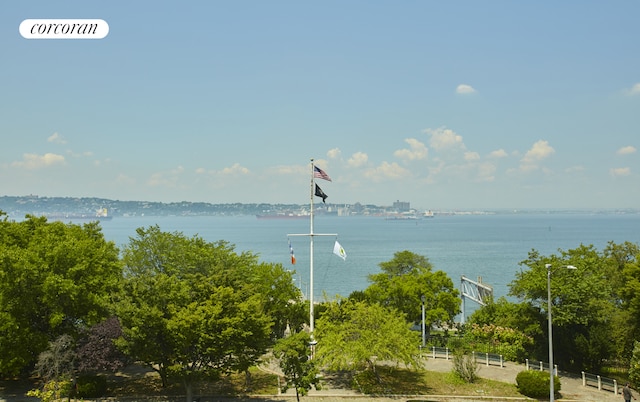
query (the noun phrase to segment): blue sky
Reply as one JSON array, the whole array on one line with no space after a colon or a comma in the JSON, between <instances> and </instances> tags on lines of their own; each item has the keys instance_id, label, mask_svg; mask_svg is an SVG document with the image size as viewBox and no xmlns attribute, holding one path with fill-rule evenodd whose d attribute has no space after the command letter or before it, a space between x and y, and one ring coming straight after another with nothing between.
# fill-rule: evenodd
<instances>
[{"instance_id":1,"label":"blue sky","mask_svg":"<svg viewBox=\"0 0 640 402\"><path fill-rule=\"evenodd\" d=\"M1 79L0 102L0 171L1 195L92 196L122 200L232 202L308 203L311 157L334 181L320 183L330 202L388 205L399 199L421 209L552 208L627 208L640 206L640 102L639 1L328 1L257 1L17 2L5 3L0 18ZM109 23L109 36L99 40L25 40L18 31L21 21L34 18L98 18Z\"/></svg>"}]
</instances>

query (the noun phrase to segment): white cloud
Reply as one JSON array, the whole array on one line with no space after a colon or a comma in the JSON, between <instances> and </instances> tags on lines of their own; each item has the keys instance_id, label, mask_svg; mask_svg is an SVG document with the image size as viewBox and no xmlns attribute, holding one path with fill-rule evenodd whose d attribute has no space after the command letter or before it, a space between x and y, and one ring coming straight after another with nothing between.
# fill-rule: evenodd
<instances>
[{"instance_id":1,"label":"white cloud","mask_svg":"<svg viewBox=\"0 0 640 402\"><path fill-rule=\"evenodd\" d=\"M383 162L381 165L375 168L367 170L365 173L365 177L369 178L375 181L379 181L385 178L390 179L397 179L410 176L410 172L394 162L394 163Z\"/></svg>"},{"instance_id":2,"label":"white cloud","mask_svg":"<svg viewBox=\"0 0 640 402\"><path fill-rule=\"evenodd\" d=\"M242 166L238 163L234 163L232 166L223 168L222 170L208 170L202 167L196 168L194 172L198 175L221 176L230 176L245 175L250 174L250 170L247 168ZM294 170L290 168L292 167L285 166L276 168L279 173L289 174ZM178 170L172 172L176 173L180 173L184 170L182 167L179 167Z\"/></svg>"},{"instance_id":3,"label":"white cloud","mask_svg":"<svg viewBox=\"0 0 640 402\"><path fill-rule=\"evenodd\" d=\"M465 149L462 137L454 132L453 130L442 128L436 129L427 129L423 131L430 136L430 146L436 150L440 150L454 148L458 147L464 149Z\"/></svg>"},{"instance_id":4,"label":"white cloud","mask_svg":"<svg viewBox=\"0 0 640 402\"><path fill-rule=\"evenodd\" d=\"M632 96L639 95L640 95L640 83L635 83L631 88L626 91L628 95Z\"/></svg>"},{"instance_id":5,"label":"white cloud","mask_svg":"<svg viewBox=\"0 0 640 402\"><path fill-rule=\"evenodd\" d=\"M366 153L358 152L352 155L347 162L350 167L355 167L355 168L363 166L368 162L368 156Z\"/></svg>"},{"instance_id":6,"label":"white cloud","mask_svg":"<svg viewBox=\"0 0 640 402\"><path fill-rule=\"evenodd\" d=\"M619 149L618 148L617 154L620 155L626 155L635 153L637 150L635 147L631 146L626 146Z\"/></svg>"},{"instance_id":7,"label":"white cloud","mask_svg":"<svg viewBox=\"0 0 640 402\"><path fill-rule=\"evenodd\" d=\"M16 161L12 163L12 166L26 169L31 170L57 165L65 165L65 160L64 156L56 154L51 153L47 153L43 155L40 155L28 153L23 155L23 161Z\"/></svg>"},{"instance_id":8,"label":"white cloud","mask_svg":"<svg viewBox=\"0 0 640 402\"><path fill-rule=\"evenodd\" d=\"M268 176L275 175L282 175L286 176L295 175L300 175L300 176L309 174L309 165L280 165L275 167L270 168L265 172Z\"/></svg>"},{"instance_id":9,"label":"white cloud","mask_svg":"<svg viewBox=\"0 0 640 402\"><path fill-rule=\"evenodd\" d=\"M567 173L571 173L582 172L586 170L584 166L580 165L576 165L565 169L566 174Z\"/></svg>"},{"instance_id":10,"label":"white cloud","mask_svg":"<svg viewBox=\"0 0 640 402\"><path fill-rule=\"evenodd\" d=\"M503 158L508 156L507 152L503 149L498 149L500 150L495 150L490 153L489 156L491 158Z\"/></svg>"},{"instance_id":11,"label":"white cloud","mask_svg":"<svg viewBox=\"0 0 640 402\"><path fill-rule=\"evenodd\" d=\"M540 140L533 144L532 148L528 150L522 160L523 163L528 164L534 163L547 158L555 152L554 148L549 145L548 141Z\"/></svg>"},{"instance_id":12,"label":"white cloud","mask_svg":"<svg viewBox=\"0 0 640 402\"><path fill-rule=\"evenodd\" d=\"M92 151L86 151L79 153L75 152L71 150L67 150L66 153L71 157L77 158L88 157L86 158L91 157L94 155Z\"/></svg>"},{"instance_id":13,"label":"white cloud","mask_svg":"<svg viewBox=\"0 0 640 402\"><path fill-rule=\"evenodd\" d=\"M133 178L124 174L119 174L116 179L116 183L118 184L129 185L134 185L137 183L136 182L135 178Z\"/></svg>"},{"instance_id":14,"label":"white cloud","mask_svg":"<svg viewBox=\"0 0 640 402\"><path fill-rule=\"evenodd\" d=\"M239 163L236 163L230 167L224 168L221 172L222 174L227 175L235 175L240 174L245 175L250 173L249 169L241 166Z\"/></svg>"},{"instance_id":15,"label":"white cloud","mask_svg":"<svg viewBox=\"0 0 640 402\"><path fill-rule=\"evenodd\" d=\"M631 171L629 167L625 167L623 168L614 168L610 169L610 175L614 177L630 176L631 172Z\"/></svg>"},{"instance_id":16,"label":"white cloud","mask_svg":"<svg viewBox=\"0 0 640 402\"><path fill-rule=\"evenodd\" d=\"M327 157L331 159L336 159L340 158L341 152L339 148L333 148L327 152Z\"/></svg>"},{"instance_id":17,"label":"white cloud","mask_svg":"<svg viewBox=\"0 0 640 402\"><path fill-rule=\"evenodd\" d=\"M474 161L480 160L480 155L476 152L465 152L464 156L464 160L469 162Z\"/></svg>"},{"instance_id":18,"label":"white cloud","mask_svg":"<svg viewBox=\"0 0 640 402\"><path fill-rule=\"evenodd\" d=\"M56 132L47 138L47 142L62 144L66 144L67 142L63 137Z\"/></svg>"},{"instance_id":19,"label":"white cloud","mask_svg":"<svg viewBox=\"0 0 640 402\"><path fill-rule=\"evenodd\" d=\"M456 91L457 94L472 94L477 92L472 86L465 84L461 84L457 86Z\"/></svg>"},{"instance_id":20,"label":"white cloud","mask_svg":"<svg viewBox=\"0 0 640 402\"><path fill-rule=\"evenodd\" d=\"M405 161L410 161L417 160L426 159L428 154L428 150L426 146L421 142L413 138L409 138L404 140L410 147L410 149L401 149L394 152L394 156L395 156Z\"/></svg>"},{"instance_id":21,"label":"white cloud","mask_svg":"<svg viewBox=\"0 0 640 402\"><path fill-rule=\"evenodd\" d=\"M178 167L167 172L160 172L152 174L147 183L149 186L156 187L163 187L174 188L178 187L178 182L184 170L183 166L178 166Z\"/></svg>"},{"instance_id":22,"label":"white cloud","mask_svg":"<svg viewBox=\"0 0 640 402\"><path fill-rule=\"evenodd\" d=\"M487 163L482 163L478 165L476 169L477 177L477 181L484 182L493 182L495 179L496 166L492 163L485 162Z\"/></svg>"}]
</instances>

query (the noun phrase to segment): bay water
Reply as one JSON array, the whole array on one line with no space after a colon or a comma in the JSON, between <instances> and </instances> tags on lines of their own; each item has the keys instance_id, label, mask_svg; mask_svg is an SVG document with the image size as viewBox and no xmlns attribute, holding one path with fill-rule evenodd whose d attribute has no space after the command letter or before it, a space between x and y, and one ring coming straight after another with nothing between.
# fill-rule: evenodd
<instances>
[{"instance_id":1,"label":"bay water","mask_svg":"<svg viewBox=\"0 0 640 402\"><path fill-rule=\"evenodd\" d=\"M314 300L331 299L338 295L347 296L353 291L365 289L369 284L368 275L380 272L379 263L393 259L394 253L405 250L427 257L435 270L444 271L459 288L462 276L485 283L493 288L495 298L508 295L509 285L519 270L524 269L519 263L527 258L528 252L534 249L544 255L557 254L559 249L568 250L584 245L593 245L601 252L609 241L620 243L627 241L640 245L640 214L590 213L572 213L471 214L438 215L434 218L415 220L386 220L380 217L356 217L316 216L314 220ZM224 240L235 246L236 252L249 251L258 255L261 261L281 264L287 269L295 271L296 284L307 298L309 290L310 266L310 236L288 236L295 234L309 234L310 220L259 220L254 216L223 217L219 216L187 217L117 217L100 223L106 239L113 241L122 249L135 234L136 228L158 225L162 231L180 232L188 236L198 235L208 241ZM332 250L337 239L347 253L346 261L334 254ZM465 315L471 314L478 306L467 301ZM292 266L290 257L289 240L294 251L297 262Z\"/></svg>"}]
</instances>

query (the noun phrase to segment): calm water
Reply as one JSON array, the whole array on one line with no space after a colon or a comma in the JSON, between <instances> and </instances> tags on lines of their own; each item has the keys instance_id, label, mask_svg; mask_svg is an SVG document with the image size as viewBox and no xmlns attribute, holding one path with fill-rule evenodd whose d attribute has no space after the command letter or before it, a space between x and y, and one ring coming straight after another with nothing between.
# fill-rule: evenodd
<instances>
[{"instance_id":1,"label":"calm water","mask_svg":"<svg viewBox=\"0 0 640 402\"><path fill-rule=\"evenodd\" d=\"M461 275L477 281L480 276L483 282L493 287L495 297L507 296L509 284L521 268L518 263L526 258L530 250L536 249L543 255L555 254L559 248L565 250L592 244L599 250L603 250L608 241L640 243L640 215L589 214L525 214L499 215L465 215L443 216L417 221L393 221L370 217L315 217L314 234L337 234L337 239L347 252L346 262L332 252L336 236L314 236L314 300L321 299L324 291L330 298L336 295L348 296L353 290L362 290L368 286L367 275L379 272L379 263L391 260L396 251L408 250L427 257L436 269L446 272L458 288ZM253 216L237 217L119 217L101 223L106 238L121 246L126 244L137 228L158 224L163 231L178 231L190 236L197 234L209 241L224 240L235 245L237 251L250 251L259 255L262 261L279 263L296 272L296 281L305 295L308 291L310 258L308 237L287 237L288 234L309 234L309 222L305 220L258 220ZM290 263L288 240L290 238L297 260L296 266ZM476 309L472 302L468 302L467 313Z\"/></svg>"}]
</instances>

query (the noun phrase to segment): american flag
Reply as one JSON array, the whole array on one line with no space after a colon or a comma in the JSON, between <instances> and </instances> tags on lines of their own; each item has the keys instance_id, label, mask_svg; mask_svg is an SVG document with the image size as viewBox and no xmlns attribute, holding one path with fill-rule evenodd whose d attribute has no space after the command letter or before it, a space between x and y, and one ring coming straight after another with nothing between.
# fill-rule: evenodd
<instances>
[{"instance_id":1,"label":"american flag","mask_svg":"<svg viewBox=\"0 0 640 402\"><path fill-rule=\"evenodd\" d=\"M314 177L317 178L323 179L328 181L332 181L332 180L323 170L316 166L314 166Z\"/></svg>"}]
</instances>

